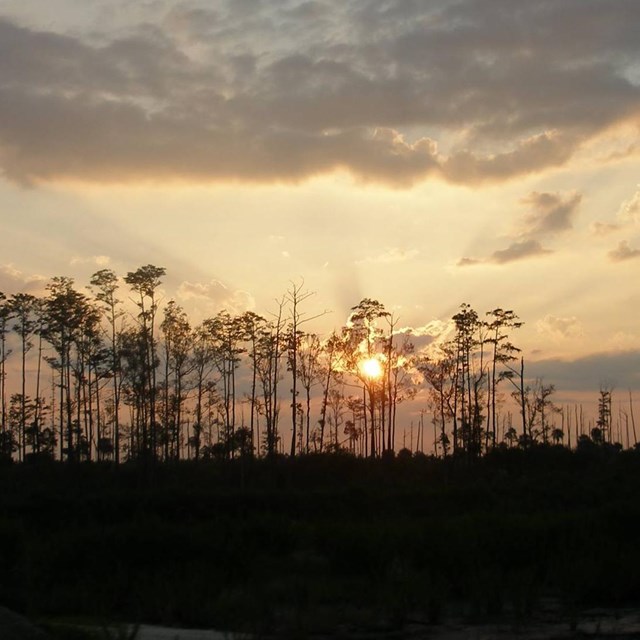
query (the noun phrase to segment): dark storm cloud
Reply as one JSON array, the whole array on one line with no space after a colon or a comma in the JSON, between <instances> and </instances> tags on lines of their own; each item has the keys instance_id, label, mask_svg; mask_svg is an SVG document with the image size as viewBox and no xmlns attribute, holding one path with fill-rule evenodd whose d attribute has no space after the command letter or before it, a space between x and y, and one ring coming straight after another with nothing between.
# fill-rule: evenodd
<instances>
[{"instance_id":1,"label":"dark storm cloud","mask_svg":"<svg viewBox=\"0 0 640 640\"><path fill-rule=\"evenodd\" d=\"M405 185L433 176L464 184L500 181L565 164L582 144L611 127L640 116L637 62L640 46L635 29L640 20L640 4L635 0L534 0L517 4L509 0L462 0L437 2L358 0L348 3L327 0L268 2L241 0L200 3L194 0L151 12L146 23L84 35L54 33L0 20L0 163L6 176L25 183L64 177L99 181L152 179L297 181L341 167L362 179ZM438 148L433 140L456 140Z\"/></svg>"},{"instance_id":2,"label":"dark storm cloud","mask_svg":"<svg viewBox=\"0 0 640 640\"><path fill-rule=\"evenodd\" d=\"M543 378L546 383L554 384L558 388L568 390L591 390L596 389L603 384L619 389L621 394L625 394L628 388L638 389L640 385L640 351L613 352L594 354L571 361L551 359L530 362L526 364L525 374L527 378Z\"/></svg>"}]
</instances>

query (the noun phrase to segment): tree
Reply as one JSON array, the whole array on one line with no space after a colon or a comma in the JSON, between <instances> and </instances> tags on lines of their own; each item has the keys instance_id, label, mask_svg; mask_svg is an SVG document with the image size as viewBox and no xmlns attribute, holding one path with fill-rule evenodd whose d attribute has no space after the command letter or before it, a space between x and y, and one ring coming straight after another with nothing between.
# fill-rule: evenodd
<instances>
[{"instance_id":1,"label":"tree","mask_svg":"<svg viewBox=\"0 0 640 640\"><path fill-rule=\"evenodd\" d=\"M186 314L181 307L171 299L164 310L164 317L161 327L164 338L165 353L164 408L164 428L163 439L165 460L169 460L171 448L175 458L179 460L180 454L182 421L185 398L185 381L193 366L189 360L192 341L192 331ZM173 376L173 385L170 389L170 376ZM195 449L199 451L199 441Z\"/></svg>"},{"instance_id":2,"label":"tree","mask_svg":"<svg viewBox=\"0 0 640 640\"><path fill-rule=\"evenodd\" d=\"M504 363L509 373L503 378L509 380L515 389L511 393L512 398L517 401L520 408L521 419L522 423L522 431L521 438L527 442L531 441L531 435L527 430L528 421L527 410L527 388L525 384L524 369L524 358L521 356L519 370L517 370L508 363ZM516 383L514 379L517 374L518 382Z\"/></svg>"},{"instance_id":3,"label":"tree","mask_svg":"<svg viewBox=\"0 0 640 640\"><path fill-rule=\"evenodd\" d=\"M262 397L259 408L265 419L265 435L264 448L268 457L272 458L277 454L279 440L278 425L279 411L278 384L281 378L281 362L283 350L287 347L284 340L283 301L279 301L278 310L273 321L267 322L258 329L253 362L258 380L260 384Z\"/></svg>"},{"instance_id":4,"label":"tree","mask_svg":"<svg viewBox=\"0 0 640 640\"><path fill-rule=\"evenodd\" d=\"M21 403L20 409L19 442L19 458L24 461L26 453L27 398L26 391L26 357L33 345L31 338L35 332L38 325L36 317L37 307L37 299L29 294L19 293L13 295L9 301L9 313L14 321L12 328L20 337L21 349L21 392L19 396Z\"/></svg>"},{"instance_id":5,"label":"tree","mask_svg":"<svg viewBox=\"0 0 640 640\"><path fill-rule=\"evenodd\" d=\"M236 372L241 361L241 355L245 351L242 345L245 335L245 325L241 317L233 317L226 311L221 311L214 318L204 322L210 334L214 363L220 375L219 383L224 414L224 428L223 433L225 441L232 443L236 425ZM226 450L228 456L233 456L233 448L229 445Z\"/></svg>"},{"instance_id":6,"label":"tree","mask_svg":"<svg viewBox=\"0 0 640 640\"><path fill-rule=\"evenodd\" d=\"M311 390L313 386L319 382L322 374L320 358L322 350L320 338L315 334L306 334L302 340L299 347L300 351L299 358L298 377L305 392L306 405L305 416L305 452L309 453L310 442Z\"/></svg>"},{"instance_id":7,"label":"tree","mask_svg":"<svg viewBox=\"0 0 640 640\"><path fill-rule=\"evenodd\" d=\"M549 423L550 416L558 413L562 410L554 404L551 398L556 389L553 384L545 385L542 378L537 378L532 386L527 385L524 389L524 406L526 406L526 415L527 421L525 430L521 439L521 443L526 446L537 441L540 437L545 445L549 443L549 435L552 429ZM519 399L520 391L513 391L513 396Z\"/></svg>"},{"instance_id":8,"label":"tree","mask_svg":"<svg viewBox=\"0 0 640 640\"><path fill-rule=\"evenodd\" d=\"M368 400L369 415L370 457L376 457L377 448L376 441L376 396L379 391L379 385L376 376L369 375L362 367L363 361L371 361L375 355L379 355L378 349L384 341L382 331L377 323L379 319L390 317L383 304L376 300L365 298L352 308L352 312L346 326L343 330L343 340L344 362L348 369L363 385L363 391Z\"/></svg>"},{"instance_id":9,"label":"tree","mask_svg":"<svg viewBox=\"0 0 640 640\"><path fill-rule=\"evenodd\" d=\"M147 389L148 405L143 415L142 428L142 451L144 455L150 454L155 460L156 452L156 371L158 363L156 351L155 328L155 321L158 309L157 290L161 283L161 278L167 273L165 268L149 264L138 268L135 272L128 272L124 280L138 296L136 302L139 312L137 317L141 334L141 341L143 348L144 381Z\"/></svg>"},{"instance_id":10,"label":"tree","mask_svg":"<svg viewBox=\"0 0 640 640\"><path fill-rule=\"evenodd\" d=\"M122 302L116 298L116 292L119 287L117 273L108 269L102 269L93 274L91 278L91 285L95 292L96 299L101 303L103 313L109 325L110 343L110 373L112 381L113 395L113 410L112 414L113 426L113 448L116 464L120 463L120 407L122 378L120 346L123 324L118 329L118 321L122 319L123 313L117 306Z\"/></svg>"},{"instance_id":11,"label":"tree","mask_svg":"<svg viewBox=\"0 0 640 640\"><path fill-rule=\"evenodd\" d=\"M292 430L290 448L290 456L294 458L297 438L298 417L297 417L299 405L297 398L297 384L299 376L298 369L298 358L301 340L304 334L299 327L304 324L324 314L321 314L311 317L300 311L300 305L316 293L304 290L304 280L299 284L292 282L284 297L285 302L289 304L290 311L286 342L287 340L287 354L289 369L292 375L291 402L291 410Z\"/></svg>"},{"instance_id":12,"label":"tree","mask_svg":"<svg viewBox=\"0 0 640 640\"><path fill-rule=\"evenodd\" d=\"M64 456L64 439L65 429L67 443L66 452L68 461L75 461L79 455L75 435L80 427L79 420L74 416L73 407L79 400L79 394L72 394L72 349L78 346L83 325L90 310L90 306L87 297L75 290L72 278L62 277L54 277L46 287L48 294L44 302L44 310L46 321L43 328L44 337L50 343L57 355L57 359L49 357L48 362L59 374L59 385L60 393L59 412L60 458ZM76 382L78 383L79 372L76 368Z\"/></svg>"},{"instance_id":13,"label":"tree","mask_svg":"<svg viewBox=\"0 0 640 640\"><path fill-rule=\"evenodd\" d=\"M323 382L323 390L321 406L321 413L319 421L319 433L318 437L319 443L319 451L323 452L325 430L327 419L328 400L332 383L338 375L338 365L342 358L343 350L343 341L341 336L333 332L322 346L321 356L322 360L319 373Z\"/></svg>"},{"instance_id":14,"label":"tree","mask_svg":"<svg viewBox=\"0 0 640 640\"><path fill-rule=\"evenodd\" d=\"M414 346L407 334L403 332L395 332L396 321L389 314L389 333L383 346L384 350L383 366L384 376L384 392L382 396L382 432L384 436L385 403L387 410L387 435L386 450L393 450L395 443L397 404L415 396L416 388L411 373L416 363L414 355ZM383 449L385 445L383 440Z\"/></svg>"},{"instance_id":15,"label":"tree","mask_svg":"<svg viewBox=\"0 0 640 640\"><path fill-rule=\"evenodd\" d=\"M449 439L446 428L448 419L453 419L453 434L454 446L458 439L457 429L456 412L454 403L457 396L457 363L454 348L451 343L442 343L433 357L424 357L418 360L417 367L423 378L429 385L430 398L434 416L438 422L440 429L439 441L441 442L444 456L448 453Z\"/></svg>"},{"instance_id":16,"label":"tree","mask_svg":"<svg viewBox=\"0 0 640 640\"><path fill-rule=\"evenodd\" d=\"M148 378L147 371L148 343L139 327L130 325L123 330L120 337L120 346L122 386L122 401L130 410L130 421L128 427L128 442L126 446L129 458L140 456L148 452L147 431L148 397Z\"/></svg>"},{"instance_id":17,"label":"tree","mask_svg":"<svg viewBox=\"0 0 640 640\"><path fill-rule=\"evenodd\" d=\"M599 391L598 406L598 415L596 425L600 431L604 442L611 443L612 439L611 432L611 416L612 392L609 388L602 386Z\"/></svg>"},{"instance_id":18,"label":"tree","mask_svg":"<svg viewBox=\"0 0 640 640\"><path fill-rule=\"evenodd\" d=\"M102 435L99 409L100 401L100 382L104 377L108 354L102 341L101 318L101 313L97 306L83 295L79 302L81 306L79 310L79 323L76 331L73 336L73 342L75 350L75 359L73 365L76 395L76 420L83 455L90 460ZM94 412L94 397L98 409Z\"/></svg>"},{"instance_id":19,"label":"tree","mask_svg":"<svg viewBox=\"0 0 640 640\"><path fill-rule=\"evenodd\" d=\"M9 324L11 317L11 308L4 293L0 292L0 391L1 433L4 442L4 434L6 433L7 423L6 381L6 361L11 352L7 345L7 336L10 329ZM6 451L12 447L2 445L0 448L0 455L4 455Z\"/></svg>"},{"instance_id":20,"label":"tree","mask_svg":"<svg viewBox=\"0 0 640 640\"><path fill-rule=\"evenodd\" d=\"M493 345L493 351L490 387L491 411L491 429L492 445L495 446L497 435L497 422L496 393L498 382L513 376L513 369L504 369L498 373L497 369L499 365L506 365L516 359L516 354L521 351L509 341L509 330L520 328L523 324L512 310L504 310L500 307L486 313L489 318L486 324L488 331L487 341ZM489 424L487 424L487 436L489 431Z\"/></svg>"},{"instance_id":21,"label":"tree","mask_svg":"<svg viewBox=\"0 0 640 640\"><path fill-rule=\"evenodd\" d=\"M251 364L251 390L249 395L250 411L250 421L251 443L252 449L254 451L259 438L256 433L257 425L256 417L258 404L257 397L258 367L257 369L258 347L258 340L264 329L267 321L261 316L250 311L246 311L241 317L241 321L243 328L244 340L249 343L249 347L248 351Z\"/></svg>"},{"instance_id":22,"label":"tree","mask_svg":"<svg viewBox=\"0 0 640 640\"><path fill-rule=\"evenodd\" d=\"M468 303L463 303L458 313L452 317L455 327L455 335L454 340L456 351L458 390L459 388L461 427L461 442L463 450L473 456L480 455L482 447L482 404L480 400L480 388L485 376L483 354L484 336L480 334L482 327L477 313ZM476 364L476 350L480 346L478 362Z\"/></svg>"},{"instance_id":23,"label":"tree","mask_svg":"<svg viewBox=\"0 0 640 640\"><path fill-rule=\"evenodd\" d=\"M342 389L333 388L330 392L328 400L329 416L328 422L330 427L330 449L334 452L340 451L340 442L339 440L340 428L344 422L346 403L344 393Z\"/></svg>"},{"instance_id":24,"label":"tree","mask_svg":"<svg viewBox=\"0 0 640 640\"><path fill-rule=\"evenodd\" d=\"M200 457L204 419L204 413L207 391L211 383L210 378L214 368L214 353L211 336L205 321L192 332L192 371L195 378L193 383L196 393L196 398L194 412L195 418L193 426L193 438L194 450L196 461Z\"/></svg>"}]
</instances>

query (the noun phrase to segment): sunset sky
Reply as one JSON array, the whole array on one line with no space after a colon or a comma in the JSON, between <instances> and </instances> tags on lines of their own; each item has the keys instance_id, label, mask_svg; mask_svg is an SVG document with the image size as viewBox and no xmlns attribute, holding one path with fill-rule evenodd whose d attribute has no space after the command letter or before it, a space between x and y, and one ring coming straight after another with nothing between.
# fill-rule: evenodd
<instances>
[{"instance_id":1,"label":"sunset sky","mask_svg":"<svg viewBox=\"0 0 640 640\"><path fill-rule=\"evenodd\" d=\"M640 15L639 0L208 0L39 0L0 0L0 290L40 292L51 275L69 275L84 285L95 270L106 266L122 274L148 262L168 268L163 289L198 319L222 309L266 313L294 279L317 293L308 310L332 310L315 323L325 333L345 322L349 309L364 297L379 299L409 327L439 326L465 301L482 313L498 306L514 310L526 324L513 339L523 349L533 375L543 375L563 392L598 389L599 384L640 390Z\"/></svg>"}]
</instances>

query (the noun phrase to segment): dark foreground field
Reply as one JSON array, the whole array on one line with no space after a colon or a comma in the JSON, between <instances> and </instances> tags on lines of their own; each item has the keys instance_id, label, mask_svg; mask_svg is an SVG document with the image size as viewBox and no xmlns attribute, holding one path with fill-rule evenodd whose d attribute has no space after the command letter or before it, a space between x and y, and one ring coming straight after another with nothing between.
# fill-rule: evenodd
<instances>
[{"instance_id":1,"label":"dark foreground field","mask_svg":"<svg viewBox=\"0 0 640 640\"><path fill-rule=\"evenodd\" d=\"M331 633L341 630L399 629L411 624L436 624L452 620L520 622L550 608L569 622L591 607L634 607L640 603L640 453L593 448L573 454L562 448L502 451L478 461L410 458L371 461L333 455L287 460L167 465L10 465L0 468L0 603L37 620L68 619L135 622L238 630L257 634L302 637L313 632Z\"/></svg>"}]
</instances>

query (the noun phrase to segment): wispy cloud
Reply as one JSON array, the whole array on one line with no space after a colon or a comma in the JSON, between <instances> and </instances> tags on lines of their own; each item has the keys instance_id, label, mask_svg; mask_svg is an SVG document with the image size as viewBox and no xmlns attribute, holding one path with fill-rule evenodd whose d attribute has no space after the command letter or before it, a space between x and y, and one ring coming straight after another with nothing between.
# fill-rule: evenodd
<instances>
[{"instance_id":1,"label":"wispy cloud","mask_svg":"<svg viewBox=\"0 0 640 640\"><path fill-rule=\"evenodd\" d=\"M21 271L12 264L0 265L0 291L8 295L18 293L29 293L34 295L43 293L48 278L37 274L28 274Z\"/></svg>"},{"instance_id":2,"label":"wispy cloud","mask_svg":"<svg viewBox=\"0 0 640 640\"><path fill-rule=\"evenodd\" d=\"M583 329L581 324L576 316L562 317L549 314L536 323L537 332L549 335L555 338L562 338L564 339L577 337L583 334Z\"/></svg>"},{"instance_id":3,"label":"wispy cloud","mask_svg":"<svg viewBox=\"0 0 640 640\"><path fill-rule=\"evenodd\" d=\"M485 261L481 259L472 258L468 257L461 257L456 264L456 266L461 267L473 266L476 265L481 264Z\"/></svg>"},{"instance_id":4,"label":"wispy cloud","mask_svg":"<svg viewBox=\"0 0 640 640\"><path fill-rule=\"evenodd\" d=\"M591 231L596 235L604 236L616 231L624 229L636 223L640 222L640 185L631 197L621 203L614 220L605 222L597 221L591 224Z\"/></svg>"},{"instance_id":5,"label":"wispy cloud","mask_svg":"<svg viewBox=\"0 0 640 640\"><path fill-rule=\"evenodd\" d=\"M520 203L531 210L523 216L517 232L513 234L511 243L504 249L495 250L488 258L463 257L458 261L457 266L464 267L487 263L504 264L549 254L554 252L542 246L541 239L549 238L571 229L582 199L581 194L574 192L568 194L540 192L533 192L521 199Z\"/></svg>"},{"instance_id":6,"label":"wispy cloud","mask_svg":"<svg viewBox=\"0 0 640 640\"><path fill-rule=\"evenodd\" d=\"M375 256L372 256L356 261L356 264L387 264L405 262L413 259L419 254L419 250L415 249L403 249L396 247L392 247Z\"/></svg>"},{"instance_id":7,"label":"wispy cloud","mask_svg":"<svg viewBox=\"0 0 640 640\"><path fill-rule=\"evenodd\" d=\"M615 249L611 250L608 254L609 259L614 262L622 262L640 257L640 249L630 247L628 241L621 241Z\"/></svg>"},{"instance_id":8,"label":"wispy cloud","mask_svg":"<svg viewBox=\"0 0 640 640\"><path fill-rule=\"evenodd\" d=\"M618 223L608 223L597 221L590 224L590 229L593 234L599 236L606 236L610 234L620 230L624 226Z\"/></svg>"},{"instance_id":9,"label":"wispy cloud","mask_svg":"<svg viewBox=\"0 0 640 640\"><path fill-rule=\"evenodd\" d=\"M252 310L255 306L254 297L249 293L242 290L233 290L218 280L212 280L207 283L183 281L177 289L177 298L182 301L190 301L204 313L214 313L224 309L232 313L241 313L248 310Z\"/></svg>"},{"instance_id":10,"label":"wispy cloud","mask_svg":"<svg viewBox=\"0 0 640 640\"><path fill-rule=\"evenodd\" d=\"M623 202L618 212L618 219L624 222L640 222L640 188L638 188L631 198Z\"/></svg>"},{"instance_id":11,"label":"wispy cloud","mask_svg":"<svg viewBox=\"0 0 640 640\"><path fill-rule=\"evenodd\" d=\"M111 260L109 256L101 255L94 256L84 257L76 256L72 258L69 263L72 266L83 264L94 264L97 266L101 266L103 267L109 264Z\"/></svg>"}]
</instances>

